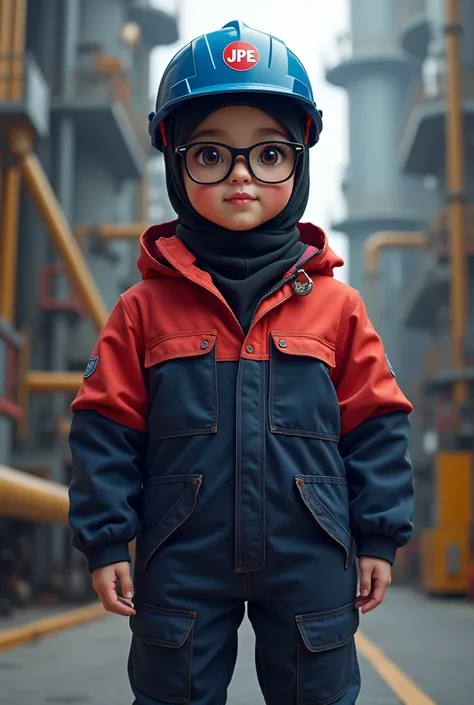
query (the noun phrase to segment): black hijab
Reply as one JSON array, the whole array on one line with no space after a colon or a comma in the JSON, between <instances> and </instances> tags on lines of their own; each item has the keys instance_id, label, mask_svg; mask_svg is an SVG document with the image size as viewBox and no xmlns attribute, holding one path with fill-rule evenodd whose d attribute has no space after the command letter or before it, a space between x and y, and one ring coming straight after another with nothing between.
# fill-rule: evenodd
<instances>
[{"instance_id":1,"label":"black hijab","mask_svg":"<svg viewBox=\"0 0 474 705\"><path fill-rule=\"evenodd\" d=\"M235 231L222 228L197 213L187 197L181 170L181 159L174 154L176 147L186 143L195 128L212 112L231 105L245 105L260 109L275 118L288 133L291 141L304 143L306 119L304 112L289 99L278 96L238 94L230 96L207 96L192 102L192 107L185 104L167 119L166 132L169 145L164 150L168 196L180 222L175 233L195 256L197 266L211 275L214 284L224 297L234 312L246 333L258 302L299 259L305 247L300 241L297 225L305 210L309 194L309 161L307 148L300 157L296 171L292 195L284 210L270 220L251 230Z\"/></svg>"}]
</instances>

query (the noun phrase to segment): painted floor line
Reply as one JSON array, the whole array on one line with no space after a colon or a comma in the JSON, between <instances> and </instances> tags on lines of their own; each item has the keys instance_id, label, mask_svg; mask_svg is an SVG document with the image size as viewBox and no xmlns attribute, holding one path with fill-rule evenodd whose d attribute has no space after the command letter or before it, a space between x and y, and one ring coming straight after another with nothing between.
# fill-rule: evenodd
<instances>
[{"instance_id":1,"label":"painted floor line","mask_svg":"<svg viewBox=\"0 0 474 705\"><path fill-rule=\"evenodd\" d=\"M99 603L64 612L53 616L31 622L18 627L0 630L0 652L19 646L40 638L54 634L60 631L82 625L95 620L100 619L108 615L101 603Z\"/></svg>"},{"instance_id":2,"label":"painted floor line","mask_svg":"<svg viewBox=\"0 0 474 705\"><path fill-rule=\"evenodd\" d=\"M389 687L400 699L403 705L436 705L435 701L430 698L392 661L388 657L381 649L363 634L358 632L356 636L357 647L359 654L365 658L382 679Z\"/></svg>"}]
</instances>

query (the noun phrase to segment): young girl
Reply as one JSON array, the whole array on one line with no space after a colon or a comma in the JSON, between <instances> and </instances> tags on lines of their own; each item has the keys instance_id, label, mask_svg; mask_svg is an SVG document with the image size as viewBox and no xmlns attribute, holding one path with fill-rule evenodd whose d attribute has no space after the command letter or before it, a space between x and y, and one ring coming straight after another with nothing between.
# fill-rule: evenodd
<instances>
[{"instance_id":1,"label":"young girl","mask_svg":"<svg viewBox=\"0 0 474 705\"><path fill-rule=\"evenodd\" d=\"M147 229L141 239L140 271L144 280L121 296L97 342L76 400L70 438L75 474L70 490L70 520L76 546L86 554L97 592L107 610L129 616L133 634L128 671L136 705L164 704L223 705L236 662L238 629L246 607L256 635L256 669L266 705L354 705L360 690L360 676L354 641L360 616L383 602L396 549L407 542L412 531L413 487L408 448L410 404L398 387L381 342L370 323L358 292L333 278L333 269L343 263L329 248L325 234L316 226L300 223L309 194L309 148L317 142L323 125L303 66L281 41L233 21L221 30L199 38L178 53L165 71L149 126L153 144L165 154L168 193L179 220ZM133 588L129 570L129 542L137 537ZM357 597L357 556L361 572L360 593Z\"/></svg>"}]
</instances>

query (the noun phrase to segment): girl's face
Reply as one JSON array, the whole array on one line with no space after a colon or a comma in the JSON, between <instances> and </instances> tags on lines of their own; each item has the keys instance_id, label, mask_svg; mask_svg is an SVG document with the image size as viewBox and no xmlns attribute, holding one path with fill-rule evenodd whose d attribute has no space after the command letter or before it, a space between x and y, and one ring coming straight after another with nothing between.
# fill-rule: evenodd
<instances>
[{"instance_id":1,"label":"girl's face","mask_svg":"<svg viewBox=\"0 0 474 705\"><path fill-rule=\"evenodd\" d=\"M291 171L296 158L292 148L277 143L290 141L289 136L276 120L261 110L246 106L231 106L216 111L199 124L189 138L187 143L200 142L198 146L190 148L186 156L188 170L197 181L216 181L224 176L230 165L230 153L217 143L240 148L249 147L261 142L271 142L254 149L249 158L254 171L263 179L277 181L285 178ZM183 177L188 198L196 211L211 222L229 230L242 231L253 229L280 213L288 203L293 189L294 176L281 183L262 183L251 174L244 156L238 156L231 172L224 181L217 183L197 183L190 177L183 163Z\"/></svg>"}]
</instances>

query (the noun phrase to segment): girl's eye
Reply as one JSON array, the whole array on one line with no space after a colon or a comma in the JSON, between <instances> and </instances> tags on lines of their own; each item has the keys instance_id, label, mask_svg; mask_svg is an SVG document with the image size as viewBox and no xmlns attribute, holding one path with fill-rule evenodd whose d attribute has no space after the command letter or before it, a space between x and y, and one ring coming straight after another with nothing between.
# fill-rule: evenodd
<instances>
[{"instance_id":1,"label":"girl's eye","mask_svg":"<svg viewBox=\"0 0 474 705\"><path fill-rule=\"evenodd\" d=\"M198 163L205 166L214 166L222 162L223 160L222 156L218 150L214 147L204 147L204 146L199 149L195 155L195 157Z\"/></svg>"},{"instance_id":2,"label":"girl's eye","mask_svg":"<svg viewBox=\"0 0 474 705\"><path fill-rule=\"evenodd\" d=\"M264 148L259 157L259 160L263 165L268 166L275 166L280 164L285 158L285 148L282 146L271 146Z\"/></svg>"}]
</instances>

